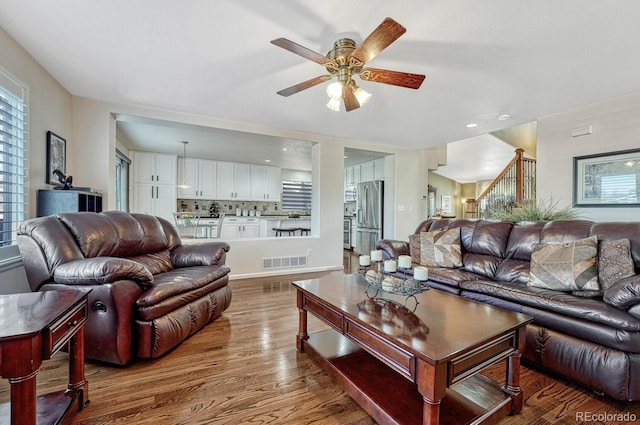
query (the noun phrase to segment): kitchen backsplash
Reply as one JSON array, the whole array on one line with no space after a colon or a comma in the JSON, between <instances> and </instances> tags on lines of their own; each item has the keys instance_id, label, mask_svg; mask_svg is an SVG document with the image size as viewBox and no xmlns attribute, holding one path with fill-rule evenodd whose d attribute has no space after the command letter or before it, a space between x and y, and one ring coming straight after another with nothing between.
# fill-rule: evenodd
<instances>
[{"instance_id":1,"label":"kitchen backsplash","mask_svg":"<svg viewBox=\"0 0 640 425\"><path fill-rule=\"evenodd\" d=\"M309 214L311 211L294 211L290 210L282 211L282 202L244 201L210 200L177 199L177 211L200 212L204 215L209 215L209 213L224 213L230 215L235 215L238 208L242 211L246 210L250 215L253 210L253 215L257 215L259 210L260 215L277 215L293 213L304 214Z\"/></svg>"}]
</instances>

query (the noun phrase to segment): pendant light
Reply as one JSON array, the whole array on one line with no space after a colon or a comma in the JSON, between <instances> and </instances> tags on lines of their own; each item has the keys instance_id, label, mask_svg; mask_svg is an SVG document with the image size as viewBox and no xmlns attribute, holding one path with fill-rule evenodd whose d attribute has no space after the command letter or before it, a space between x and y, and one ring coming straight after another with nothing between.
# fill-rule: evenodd
<instances>
[{"instance_id":1,"label":"pendant light","mask_svg":"<svg viewBox=\"0 0 640 425\"><path fill-rule=\"evenodd\" d=\"M187 189L185 188L190 188L186 181L185 175L186 163L186 150L187 144L190 142L186 141L180 141L183 145L183 157L182 176L182 180L181 184L178 185L178 188Z\"/></svg>"}]
</instances>

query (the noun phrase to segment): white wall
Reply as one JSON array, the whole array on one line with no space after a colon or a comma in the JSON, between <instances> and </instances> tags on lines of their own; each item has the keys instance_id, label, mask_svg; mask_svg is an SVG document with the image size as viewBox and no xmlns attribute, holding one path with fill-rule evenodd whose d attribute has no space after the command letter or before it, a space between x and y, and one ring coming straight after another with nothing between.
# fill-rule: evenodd
<instances>
[{"instance_id":1,"label":"white wall","mask_svg":"<svg viewBox=\"0 0 640 425\"><path fill-rule=\"evenodd\" d=\"M43 68L0 27L0 67L29 87L28 112L29 125L27 138L29 153L28 161L29 165L28 217L36 216L36 189L45 189L51 187L45 184L46 164L46 132L51 131L67 140L67 155L69 163L73 161L75 143L72 133L72 96ZM23 292L30 292L25 273L20 261L15 259L17 252L16 247L0 248L0 257L2 261L2 267L0 271L0 294ZM74 169L68 166L67 173L73 175Z\"/></svg>"},{"instance_id":2,"label":"white wall","mask_svg":"<svg viewBox=\"0 0 640 425\"><path fill-rule=\"evenodd\" d=\"M67 164L67 174L74 175L75 151L76 144L73 137L72 112L72 96L43 68L0 27L0 66L29 87L30 92L28 110L29 127L27 136L29 153L29 216L36 216L36 189L52 188L45 184L46 164L46 134L48 130L53 132L66 140Z\"/></svg>"},{"instance_id":3,"label":"white wall","mask_svg":"<svg viewBox=\"0 0 640 425\"><path fill-rule=\"evenodd\" d=\"M405 240L423 217L419 197L421 185L419 175L421 156L414 151L322 136L261 127L248 123L232 122L216 118L127 105L113 104L75 96L73 100L74 124L74 139L81 141L78 151L78 157L88 158L83 163L76 166L77 180L84 185L105 190L105 209L114 209L115 201L109 194L114 192L115 149L116 143L114 115L125 114L205 126L218 127L241 131L258 132L269 135L293 138L314 142L312 179L315 188L312 215L312 237L230 241L231 249L228 260L234 277L266 274L261 268L263 257L304 255L311 249L308 270L342 269L343 179L344 147L372 150L388 153L396 159L389 164L387 183L403 182L391 192L389 217L396 219L385 231L385 237L395 237ZM290 273L302 270L291 268ZM394 212L393 205L400 205ZM100 161L91 160L100 157Z\"/></svg>"},{"instance_id":4,"label":"white wall","mask_svg":"<svg viewBox=\"0 0 640 425\"><path fill-rule=\"evenodd\" d=\"M538 141L537 150L537 197L541 200L553 199L560 207L571 205L573 197L572 193L573 179L573 157L601 153L640 148L640 92L607 100L539 119L537 126ZM581 218L597 221L637 221L640 208L579 208ZM571 129L591 125L593 129L593 134L577 137L571 137Z\"/></svg>"}]
</instances>

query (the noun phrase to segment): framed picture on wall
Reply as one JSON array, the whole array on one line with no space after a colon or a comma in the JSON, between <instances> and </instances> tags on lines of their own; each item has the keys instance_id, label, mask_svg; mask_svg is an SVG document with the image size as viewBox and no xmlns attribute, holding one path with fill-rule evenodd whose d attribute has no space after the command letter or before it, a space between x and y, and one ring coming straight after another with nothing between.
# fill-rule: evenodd
<instances>
[{"instance_id":1,"label":"framed picture on wall","mask_svg":"<svg viewBox=\"0 0 640 425\"><path fill-rule=\"evenodd\" d=\"M46 184L57 185L59 184L58 177L53 173L56 169L66 175L66 140L50 131L47 131L47 144L46 159L47 163L46 172Z\"/></svg>"},{"instance_id":2,"label":"framed picture on wall","mask_svg":"<svg viewBox=\"0 0 640 425\"><path fill-rule=\"evenodd\" d=\"M451 213L451 207L452 209L451 200L451 196L445 195L444 194L441 198L441 205L442 213Z\"/></svg>"},{"instance_id":3,"label":"framed picture on wall","mask_svg":"<svg viewBox=\"0 0 640 425\"><path fill-rule=\"evenodd\" d=\"M615 152L574 157L573 205L577 207L640 207L640 150L628 150Z\"/></svg>"}]
</instances>

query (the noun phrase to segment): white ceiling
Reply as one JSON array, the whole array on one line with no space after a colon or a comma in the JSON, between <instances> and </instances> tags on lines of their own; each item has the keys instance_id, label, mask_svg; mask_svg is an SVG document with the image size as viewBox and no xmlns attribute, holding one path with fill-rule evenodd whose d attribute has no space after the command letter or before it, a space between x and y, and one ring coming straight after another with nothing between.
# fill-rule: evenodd
<instances>
[{"instance_id":1,"label":"white ceiling","mask_svg":"<svg viewBox=\"0 0 640 425\"><path fill-rule=\"evenodd\" d=\"M640 3L636 0L430 0L383 1L379 0L268 1L254 0L181 1L177 0L60 0L54 1L0 0L0 25L73 95L214 117L276 129L328 135L353 140L415 148L425 148L529 122L541 117L604 99L640 90L640 55L636 55L640 31ZM282 36L325 55L337 37L348 35L360 42L388 15L406 27L408 31L368 64L373 67L427 75L419 91L361 81L357 83L374 95L368 103L356 111L335 113L326 108L325 84L285 98L275 92L327 72L319 65L269 43ZM499 121L498 114L509 113L512 119ZM480 125L473 130L464 125L473 121Z\"/></svg>"},{"instance_id":2,"label":"white ceiling","mask_svg":"<svg viewBox=\"0 0 640 425\"><path fill-rule=\"evenodd\" d=\"M515 148L503 142L489 134L485 134L461 141L452 142L447 145L447 164L438 168L436 173L460 183L469 183L487 180L493 180L515 156Z\"/></svg>"}]
</instances>

